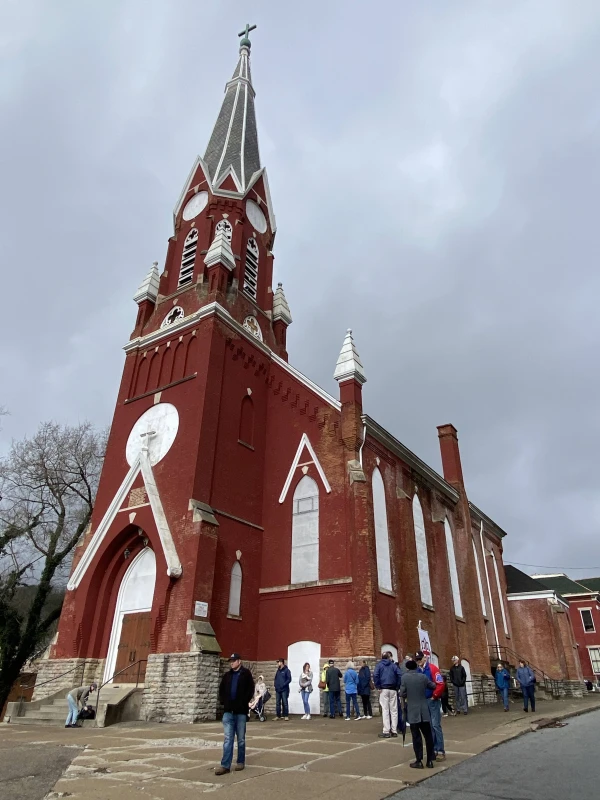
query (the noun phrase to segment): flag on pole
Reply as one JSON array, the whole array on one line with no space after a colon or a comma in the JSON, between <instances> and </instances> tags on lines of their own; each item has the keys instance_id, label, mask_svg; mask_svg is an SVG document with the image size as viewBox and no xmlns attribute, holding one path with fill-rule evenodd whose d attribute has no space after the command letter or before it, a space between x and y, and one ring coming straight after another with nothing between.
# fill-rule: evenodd
<instances>
[{"instance_id":1,"label":"flag on pole","mask_svg":"<svg viewBox=\"0 0 600 800\"><path fill-rule=\"evenodd\" d=\"M419 642L419 648L427 658L431 658L431 645L428 631L424 630L419 626L418 630Z\"/></svg>"}]
</instances>

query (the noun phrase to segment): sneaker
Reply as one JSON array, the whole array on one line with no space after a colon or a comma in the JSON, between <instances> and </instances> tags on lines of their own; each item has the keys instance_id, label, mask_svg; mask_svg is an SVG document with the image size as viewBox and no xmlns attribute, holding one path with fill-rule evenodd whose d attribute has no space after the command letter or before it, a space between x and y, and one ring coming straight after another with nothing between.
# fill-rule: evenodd
<instances>
[{"instance_id":1,"label":"sneaker","mask_svg":"<svg viewBox=\"0 0 600 800\"><path fill-rule=\"evenodd\" d=\"M345 721L349 721L352 719L349 717L345 717L345 719L344 717Z\"/></svg>"},{"instance_id":2,"label":"sneaker","mask_svg":"<svg viewBox=\"0 0 600 800\"><path fill-rule=\"evenodd\" d=\"M335 719L335 716L333 715L329 715L330 720L331 719Z\"/></svg>"},{"instance_id":3,"label":"sneaker","mask_svg":"<svg viewBox=\"0 0 600 800\"><path fill-rule=\"evenodd\" d=\"M383 738L388 739L390 738L390 734L388 733L380 733L379 735L378 733L378 738Z\"/></svg>"},{"instance_id":4,"label":"sneaker","mask_svg":"<svg viewBox=\"0 0 600 800\"><path fill-rule=\"evenodd\" d=\"M364 718L368 719L372 719L372 716L370 715L368 715Z\"/></svg>"},{"instance_id":5,"label":"sneaker","mask_svg":"<svg viewBox=\"0 0 600 800\"><path fill-rule=\"evenodd\" d=\"M282 718L277 716L277 717L274 718L274 721L281 721Z\"/></svg>"},{"instance_id":6,"label":"sneaker","mask_svg":"<svg viewBox=\"0 0 600 800\"><path fill-rule=\"evenodd\" d=\"M305 714L300 718L303 720L305 720L307 717L307 715Z\"/></svg>"},{"instance_id":7,"label":"sneaker","mask_svg":"<svg viewBox=\"0 0 600 800\"><path fill-rule=\"evenodd\" d=\"M284 719L285 721L289 721L289 716L285 716Z\"/></svg>"},{"instance_id":8,"label":"sneaker","mask_svg":"<svg viewBox=\"0 0 600 800\"><path fill-rule=\"evenodd\" d=\"M305 716L306 721L307 720L310 720L311 719L311 715L309 714Z\"/></svg>"},{"instance_id":9,"label":"sneaker","mask_svg":"<svg viewBox=\"0 0 600 800\"><path fill-rule=\"evenodd\" d=\"M216 768L215 769L215 775L219 776L221 775L228 774L230 773L230 769L221 766Z\"/></svg>"},{"instance_id":10,"label":"sneaker","mask_svg":"<svg viewBox=\"0 0 600 800\"><path fill-rule=\"evenodd\" d=\"M444 761L446 760L446 756L445 753L441 753L441 752L436 754L436 760L439 761Z\"/></svg>"},{"instance_id":11,"label":"sneaker","mask_svg":"<svg viewBox=\"0 0 600 800\"><path fill-rule=\"evenodd\" d=\"M396 738L398 737L398 733L396 732L391 732L391 737Z\"/></svg>"},{"instance_id":12,"label":"sneaker","mask_svg":"<svg viewBox=\"0 0 600 800\"><path fill-rule=\"evenodd\" d=\"M449 717L448 716L448 713L444 713L442 716L445 718Z\"/></svg>"},{"instance_id":13,"label":"sneaker","mask_svg":"<svg viewBox=\"0 0 600 800\"><path fill-rule=\"evenodd\" d=\"M364 718L365 717L360 715L356 717L355 720L359 720L364 719Z\"/></svg>"},{"instance_id":14,"label":"sneaker","mask_svg":"<svg viewBox=\"0 0 600 800\"><path fill-rule=\"evenodd\" d=\"M235 767L235 771L241 771L245 769L245 764L243 763L236 763Z\"/></svg>"}]
</instances>

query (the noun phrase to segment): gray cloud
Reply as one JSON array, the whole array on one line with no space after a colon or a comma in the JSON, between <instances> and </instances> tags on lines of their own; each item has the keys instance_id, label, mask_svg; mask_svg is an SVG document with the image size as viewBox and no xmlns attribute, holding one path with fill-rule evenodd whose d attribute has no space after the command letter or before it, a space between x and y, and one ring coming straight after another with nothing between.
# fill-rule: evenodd
<instances>
[{"instance_id":1,"label":"gray cloud","mask_svg":"<svg viewBox=\"0 0 600 800\"><path fill-rule=\"evenodd\" d=\"M332 373L346 327L351 326L369 379L364 391L366 410L432 465L439 468L435 425L451 421L458 427L468 490L473 501L508 531L506 557L520 562L575 566L588 563L599 520L596 455L600 432L596 346L600 333L596 206L600 179L597 79L600 56L600 6L591 0L509 0L500 4L470 2L380 3L368 17L361 2L304 3L301 16L285 4L265 0L252 4L253 67L262 158L268 169L278 222L276 266L295 318L288 341L291 362L335 394ZM174 204L196 154L203 152L236 56L236 36L249 12L247 3L129 1L88 3L29 1L0 10L0 156L2 163L0 218L4 278L0 346L3 379L0 400L12 410L2 432L3 440L32 431L42 419L110 421L123 361L121 349L136 319L132 295L152 260L164 258Z\"/></svg>"}]
</instances>

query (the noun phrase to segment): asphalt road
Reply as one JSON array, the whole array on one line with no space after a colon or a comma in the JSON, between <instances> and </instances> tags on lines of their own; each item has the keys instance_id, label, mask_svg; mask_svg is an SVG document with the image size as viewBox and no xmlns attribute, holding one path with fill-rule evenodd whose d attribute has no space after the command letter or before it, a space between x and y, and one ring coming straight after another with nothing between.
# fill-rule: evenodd
<instances>
[{"instance_id":1,"label":"asphalt road","mask_svg":"<svg viewBox=\"0 0 600 800\"><path fill-rule=\"evenodd\" d=\"M525 735L492 749L418 785L394 795L397 800L469 800L569 800L573 798L594 798L600 795L600 761L596 754L600 716L600 710L567 720L568 724L562 728L543 729Z\"/></svg>"},{"instance_id":2,"label":"asphalt road","mask_svg":"<svg viewBox=\"0 0 600 800\"><path fill-rule=\"evenodd\" d=\"M75 756L82 751L78 748L59 746L52 744L33 745L24 743L23 744L0 747L0 800L41 800L52 788L63 772L68 767Z\"/></svg>"}]
</instances>

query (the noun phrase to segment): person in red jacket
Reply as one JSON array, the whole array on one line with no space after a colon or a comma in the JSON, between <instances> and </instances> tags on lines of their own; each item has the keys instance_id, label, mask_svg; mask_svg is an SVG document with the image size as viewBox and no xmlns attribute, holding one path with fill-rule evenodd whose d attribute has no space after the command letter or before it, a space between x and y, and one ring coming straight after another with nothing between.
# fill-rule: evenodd
<instances>
[{"instance_id":1,"label":"person in red jacket","mask_svg":"<svg viewBox=\"0 0 600 800\"><path fill-rule=\"evenodd\" d=\"M436 686L435 690L427 689L426 693L431 719L431 725L434 741L434 749L437 761L444 761L446 758L444 741L441 722L442 715L441 702L441 697L444 691L444 680L437 666L429 661L430 660L420 651L415 654L415 659L419 667L419 671L425 674Z\"/></svg>"}]
</instances>

